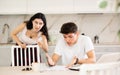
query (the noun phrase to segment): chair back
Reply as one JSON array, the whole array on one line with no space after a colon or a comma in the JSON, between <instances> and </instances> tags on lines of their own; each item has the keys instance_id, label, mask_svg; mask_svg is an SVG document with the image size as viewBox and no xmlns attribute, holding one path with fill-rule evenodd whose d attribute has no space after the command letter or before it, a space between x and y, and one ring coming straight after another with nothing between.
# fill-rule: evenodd
<instances>
[{"instance_id":1,"label":"chair back","mask_svg":"<svg viewBox=\"0 0 120 75\"><path fill-rule=\"evenodd\" d=\"M103 63L89 64L84 64L80 66L80 68L79 75L120 75L120 62L111 62L109 63Z\"/></svg>"},{"instance_id":2,"label":"chair back","mask_svg":"<svg viewBox=\"0 0 120 75\"><path fill-rule=\"evenodd\" d=\"M39 46L37 45L27 45L26 48L21 48L20 46L14 45L16 46L12 46L11 51L12 62L12 66L31 66L31 63L34 62L40 62L39 48Z\"/></svg>"}]
</instances>

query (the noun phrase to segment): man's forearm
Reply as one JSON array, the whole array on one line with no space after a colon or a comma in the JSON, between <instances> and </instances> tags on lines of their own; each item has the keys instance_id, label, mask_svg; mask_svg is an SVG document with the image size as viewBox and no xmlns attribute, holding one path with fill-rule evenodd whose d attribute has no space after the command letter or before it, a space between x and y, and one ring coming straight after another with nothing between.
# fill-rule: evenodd
<instances>
[{"instance_id":1,"label":"man's forearm","mask_svg":"<svg viewBox=\"0 0 120 75\"><path fill-rule=\"evenodd\" d=\"M88 59L84 59L78 60L78 63L77 64L90 63L95 63L97 61L93 58L86 58Z\"/></svg>"}]
</instances>

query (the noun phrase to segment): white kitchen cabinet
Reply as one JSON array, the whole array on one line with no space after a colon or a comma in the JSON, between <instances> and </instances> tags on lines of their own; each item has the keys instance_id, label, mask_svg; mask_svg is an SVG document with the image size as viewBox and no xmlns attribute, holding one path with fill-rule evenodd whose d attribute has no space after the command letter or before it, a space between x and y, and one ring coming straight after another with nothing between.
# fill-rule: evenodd
<instances>
[{"instance_id":1,"label":"white kitchen cabinet","mask_svg":"<svg viewBox=\"0 0 120 75\"><path fill-rule=\"evenodd\" d=\"M74 12L77 13L77 12L80 13L115 13L116 11L116 7L117 3L116 2L118 1L114 0L73 0L75 1L74 4ZM100 8L99 6L101 2L104 2L102 1L107 1L107 6L104 8Z\"/></svg>"},{"instance_id":2,"label":"white kitchen cabinet","mask_svg":"<svg viewBox=\"0 0 120 75\"><path fill-rule=\"evenodd\" d=\"M41 12L45 14L66 14L81 13L116 13L117 0L104 0L106 1L108 1L107 6L106 8L99 8L99 5L100 1L104 1L103 0L0 0L0 14L33 14L39 12Z\"/></svg>"},{"instance_id":3,"label":"white kitchen cabinet","mask_svg":"<svg viewBox=\"0 0 120 75\"><path fill-rule=\"evenodd\" d=\"M26 9L27 5L27 0L0 0L0 14L25 14L27 10L27 7Z\"/></svg>"},{"instance_id":4,"label":"white kitchen cabinet","mask_svg":"<svg viewBox=\"0 0 120 75\"><path fill-rule=\"evenodd\" d=\"M38 0L29 0L28 3L28 13L30 14L38 12L42 12L46 14L60 14L65 13L63 14L68 13L73 13L74 11L73 6L74 0L40 0L42 1Z\"/></svg>"}]
</instances>

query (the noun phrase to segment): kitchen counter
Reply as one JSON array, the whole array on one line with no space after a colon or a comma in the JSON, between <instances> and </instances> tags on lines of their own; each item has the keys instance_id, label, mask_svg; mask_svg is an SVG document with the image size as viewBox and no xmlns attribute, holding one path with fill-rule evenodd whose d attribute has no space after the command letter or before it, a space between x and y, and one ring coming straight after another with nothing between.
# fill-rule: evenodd
<instances>
[{"instance_id":1,"label":"kitchen counter","mask_svg":"<svg viewBox=\"0 0 120 75\"><path fill-rule=\"evenodd\" d=\"M117 46L115 47L120 46L120 43L114 44L106 44L102 43L100 44L94 44L95 47L98 47L101 46L99 47L110 46L108 47L113 46ZM3 45L7 46L11 45L9 46L14 45L17 43L0 43L0 46L5 46ZM56 45L52 45L50 44L48 45L54 47Z\"/></svg>"},{"instance_id":2,"label":"kitchen counter","mask_svg":"<svg viewBox=\"0 0 120 75\"><path fill-rule=\"evenodd\" d=\"M94 47L120 47L120 44L95 44Z\"/></svg>"},{"instance_id":3,"label":"kitchen counter","mask_svg":"<svg viewBox=\"0 0 120 75\"><path fill-rule=\"evenodd\" d=\"M10 66L11 62L11 46L16 44L0 44L0 66ZM120 45L114 45L116 44L112 45L109 45L111 44L107 45L103 44L105 45L98 44L94 44L96 56L98 60L100 56L106 53L120 52ZM47 52L51 55L52 55L54 51L55 45L50 45L49 48L49 52ZM40 53L43 55L42 58L43 60L47 59L43 57L45 57L44 54L45 56L44 52Z\"/></svg>"}]
</instances>

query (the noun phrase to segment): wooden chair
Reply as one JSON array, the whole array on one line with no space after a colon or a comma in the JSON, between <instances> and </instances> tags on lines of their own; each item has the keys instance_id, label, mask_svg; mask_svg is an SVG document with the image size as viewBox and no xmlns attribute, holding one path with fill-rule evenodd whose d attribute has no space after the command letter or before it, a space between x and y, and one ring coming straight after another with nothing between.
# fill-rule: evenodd
<instances>
[{"instance_id":1,"label":"wooden chair","mask_svg":"<svg viewBox=\"0 0 120 75\"><path fill-rule=\"evenodd\" d=\"M104 54L98 59L97 63L101 63L114 62L120 61L120 52L116 52L114 53L110 53Z\"/></svg>"},{"instance_id":2,"label":"wooden chair","mask_svg":"<svg viewBox=\"0 0 120 75\"><path fill-rule=\"evenodd\" d=\"M39 48L39 46L37 45L30 45L26 46L26 48L25 49L20 47L21 46L14 45L16 46L12 46L11 51L12 62L12 66L30 66L32 62L40 62Z\"/></svg>"},{"instance_id":3,"label":"wooden chair","mask_svg":"<svg viewBox=\"0 0 120 75\"><path fill-rule=\"evenodd\" d=\"M84 64L80 66L80 68L79 75L120 75L120 62L111 62L109 63L104 63L90 64Z\"/></svg>"}]
</instances>

